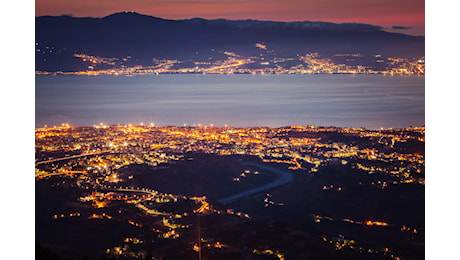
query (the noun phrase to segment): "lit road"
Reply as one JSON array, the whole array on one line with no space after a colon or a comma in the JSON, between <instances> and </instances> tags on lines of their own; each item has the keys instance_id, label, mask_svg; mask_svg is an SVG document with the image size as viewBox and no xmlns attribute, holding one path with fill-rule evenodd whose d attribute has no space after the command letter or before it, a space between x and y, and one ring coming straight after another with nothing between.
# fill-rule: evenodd
<instances>
[{"instance_id":1,"label":"lit road","mask_svg":"<svg viewBox=\"0 0 460 260\"><path fill-rule=\"evenodd\" d=\"M73 176L75 174L87 174L87 172L85 171L63 171L63 172L47 173L49 174L36 175L36 177L41 178L46 178L46 177L62 175Z\"/></svg>"},{"instance_id":2,"label":"lit road","mask_svg":"<svg viewBox=\"0 0 460 260\"><path fill-rule=\"evenodd\" d=\"M214 70L222 69L231 67L235 67L243 65L246 63L245 60L235 60L236 62L237 63L224 65L213 67L208 68L207 70L211 71Z\"/></svg>"},{"instance_id":3,"label":"lit road","mask_svg":"<svg viewBox=\"0 0 460 260\"><path fill-rule=\"evenodd\" d=\"M111 152L106 150L107 151L104 151L94 152L77 155L65 157L48 160L37 162L36 161L35 166L40 165L38 164L43 164L52 162L65 160L82 157L92 155L103 154L101 153Z\"/></svg>"},{"instance_id":4,"label":"lit road","mask_svg":"<svg viewBox=\"0 0 460 260\"><path fill-rule=\"evenodd\" d=\"M101 187L107 190L117 191L126 192L135 192L146 193L155 196L160 195L157 191L144 188L138 188L128 187L124 188L120 187L121 188L107 186L103 186ZM147 207L141 203L135 203L136 207L137 207L145 212L146 214L158 216L166 216L170 217L172 216L176 217L178 216L170 213L162 212L161 212L155 209L151 209ZM168 194L163 194L166 195Z\"/></svg>"},{"instance_id":5,"label":"lit road","mask_svg":"<svg viewBox=\"0 0 460 260\"><path fill-rule=\"evenodd\" d=\"M256 166L261 169L281 174L281 177L272 182L269 183L262 186L251 189L231 196L224 198L218 200L219 203L221 203L225 204L240 198L255 194L263 191L267 190L284 185L292 181L293 179L293 173L289 171L284 170L261 164L248 164Z\"/></svg>"},{"instance_id":6,"label":"lit road","mask_svg":"<svg viewBox=\"0 0 460 260\"><path fill-rule=\"evenodd\" d=\"M153 190L151 190L143 188L132 188L134 187L128 188L121 188L106 186L102 186L102 188L109 190L118 191L135 192L145 193L153 195L157 195L158 193L157 191Z\"/></svg>"}]
</instances>

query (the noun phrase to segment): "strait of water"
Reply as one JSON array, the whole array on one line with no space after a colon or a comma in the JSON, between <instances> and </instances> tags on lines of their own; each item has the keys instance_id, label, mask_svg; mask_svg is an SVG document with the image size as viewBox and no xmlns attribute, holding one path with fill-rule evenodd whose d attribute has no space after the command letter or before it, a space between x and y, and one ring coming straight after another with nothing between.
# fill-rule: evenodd
<instances>
[{"instance_id":1,"label":"strait of water","mask_svg":"<svg viewBox=\"0 0 460 260\"><path fill-rule=\"evenodd\" d=\"M73 126L90 126L101 123L108 124L148 124L152 122L159 126L169 125L182 126L204 125L244 127L249 126L265 126L276 127L292 125L304 125L377 128L399 128L413 126L423 126L425 122L425 76L344 75L203 75L191 74L165 75L147 75L131 77L119 76L61 76L37 75L35 83L35 127L59 125L66 122Z\"/></svg>"}]
</instances>

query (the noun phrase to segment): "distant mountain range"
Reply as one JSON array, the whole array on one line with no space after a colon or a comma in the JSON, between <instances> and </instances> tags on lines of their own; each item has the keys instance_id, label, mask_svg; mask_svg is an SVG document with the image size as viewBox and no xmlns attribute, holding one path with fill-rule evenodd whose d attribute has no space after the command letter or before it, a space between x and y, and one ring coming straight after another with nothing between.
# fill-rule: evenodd
<instances>
[{"instance_id":1,"label":"distant mountain range","mask_svg":"<svg viewBox=\"0 0 460 260\"><path fill-rule=\"evenodd\" d=\"M367 56L378 54L387 57L417 58L424 56L424 37L385 32L382 27L366 24L348 23L338 24L326 22L284 22L249 20L228 20L224 19L210 20L198 18L183 20L169 20L140 14L133 12L120 12L101 18L80 18L69 16L44 16L36 18L36 70L45 71L75 71L87 69L87 64L82 63L74 54L84 54L102 57L128 58L135 65L150 65L153 59L169 59L203 61L226 59L224 52L231 52L247 57L261 55L267 51L254 46L259 43L272 50L271 54L281 58L294 57L308 53L319 53L327 58L336 54L357 53Z\"/></svg>"}]
</instances>

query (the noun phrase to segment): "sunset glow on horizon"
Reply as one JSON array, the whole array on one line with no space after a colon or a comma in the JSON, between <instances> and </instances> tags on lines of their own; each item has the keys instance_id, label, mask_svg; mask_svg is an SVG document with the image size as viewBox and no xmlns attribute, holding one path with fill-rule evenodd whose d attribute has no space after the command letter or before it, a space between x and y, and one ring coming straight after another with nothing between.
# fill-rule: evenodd
<instances>
[{"instance_id":1,"label":"sunset glow on horizon","mask_svg":"<svg viewBox=\"0 0 460 260\"><path fill-rule=\"evenodd\" d=\"M198 17L206 19L217 19L221 18L235 20L247 19L281 21L321 21L339 23L362 23L376 25L390 29L394 26L407 29L390 30L390 31L418 35L424 35L425 23L425 0L410 0L406 1L386 0L365 1L357 0L340 1L336 0L314 0L310 1L294 0L283 1L271 0L238 0L234 1L196 0L167 1L161 0L148 1L144 0L125 1L117 0L113 1L103 0L94 1L86 0L77 1L37 0L35 7L35 16L68 14L77 17L103 17L117 12L132 11L147 15L168 19L188 19Z\"/></svg>"}]
</instances>

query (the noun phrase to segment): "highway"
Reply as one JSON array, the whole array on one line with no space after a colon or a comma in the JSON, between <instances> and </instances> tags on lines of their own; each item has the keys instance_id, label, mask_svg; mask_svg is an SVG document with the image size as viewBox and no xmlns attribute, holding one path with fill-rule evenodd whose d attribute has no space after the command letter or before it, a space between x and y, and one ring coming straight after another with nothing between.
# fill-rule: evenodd
<instances>
[{"instance_id":1,"label":"highway","mask_svg":"<svg viewBox=\"0 0 460 260\"><path fill-rule=\"evenodd\" d=\"M52 162L66 160L81 157L92 155L103 154L101 153L111 152L107 150L105 151L94 152L82 154L78 155L70 156L59 158L48 160L37 162L36 161L35 166L40 165L38 164L43 164Z\"/></svg>"},{"instance_id":2,"label":"highway","mask_svg":"<svg viewBox=\"0 0 460 260\"><path fill-rule=\"evenodd\" d=\"M118 187L120 188L115 187L105 186L100 187L107 190L119 191L134 192L145 193L153 195L157 195L158 193L157 191L149 189L143 188L137 188L129 187L131 188L125 187L127 188Z\"/></svg>"},{"instance_id":3,"label":"highway","mask_svg":"<svg viewBox=\"0 0 460 260\"><path fill-rule=\"evenodd\" d=\"M233 61L237 63L230 64L226 64L218 66L208 68L207 71L212 71L226 68L233 67L237 67L243 65L247 63L245 60L235 60Z\"/></svg>"},{"instance_id":4,"label":"highway","mask_svg":"<svg viewBox=\"0 0 460 260\"><path fill-rule=\"evenodd\" d=\"M46 177L62 175L73 176L73 174L87 174L87 172L85 171L64 171L60 172L50 173L47 174L37 175L34 177L41 178L46 178Z\"/></svg>"}]
</instances>

